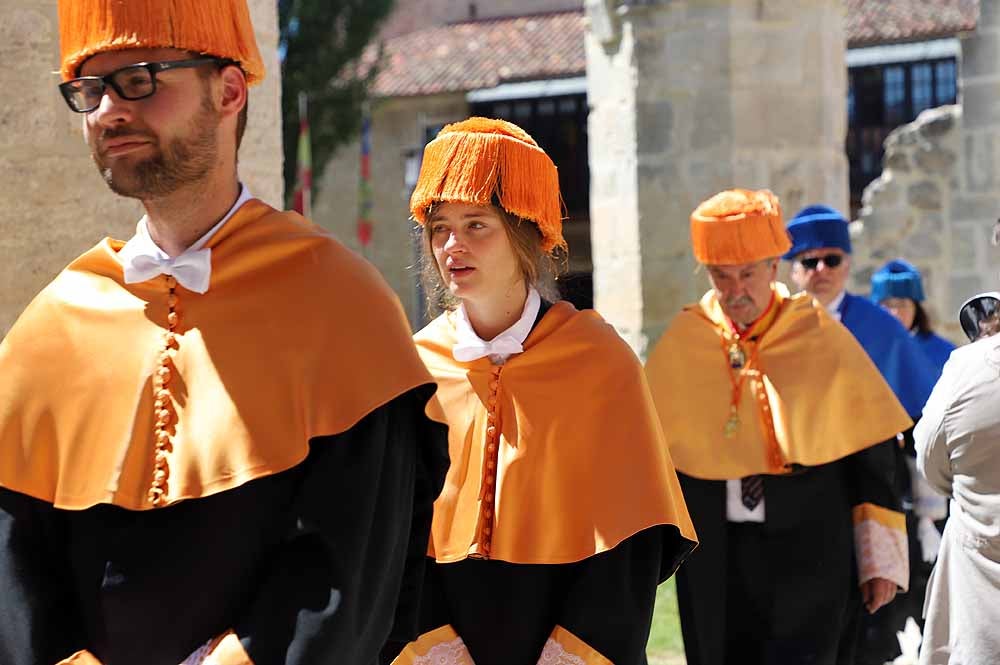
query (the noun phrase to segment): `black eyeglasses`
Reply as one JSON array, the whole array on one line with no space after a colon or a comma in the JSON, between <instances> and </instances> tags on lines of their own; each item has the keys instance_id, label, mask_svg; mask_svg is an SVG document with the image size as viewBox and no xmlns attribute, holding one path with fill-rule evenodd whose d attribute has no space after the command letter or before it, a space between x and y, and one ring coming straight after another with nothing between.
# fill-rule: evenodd
<instances>
[{"instance_id":1,"label":"black eyeglasses","mask_svg":"<svg viewBox=\"0 0 1000 665\"><path fill-rule=\"evenodd\" d=\"M71 110L78 113L86 113L97 109L108 85L123 99L134 101L149 97L155 93L157 88L156 73L173 69L190 68L214 63L221 67L233 63L229 61L216 58L198 58L178 61L154 62L143 62L121 68L103 76L89 76L76 78L60 84L59 89Z\"/></svg>"},{"instance_id":2,"label":"black eyeglasses","mask_svg":"<svg viewBox=\"0 0 1000 665\"><path fill-rule=\"evenodd\" d=\"M800 259L799 262L805 270L815 270L821 261L827 268L836 268L842 263L844 258L843 255L837 254L828 254L823 256Z\"/></svg>"}]
</instances>

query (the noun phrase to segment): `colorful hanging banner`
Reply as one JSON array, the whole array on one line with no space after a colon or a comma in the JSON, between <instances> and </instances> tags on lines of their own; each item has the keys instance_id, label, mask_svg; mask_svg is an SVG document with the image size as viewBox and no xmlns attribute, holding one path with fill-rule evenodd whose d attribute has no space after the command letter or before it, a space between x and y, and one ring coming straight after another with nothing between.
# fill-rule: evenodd
<instances>
[{"instance_id":1,"label":"colorful hanging banner","mask_svg":"<svg viewBox=\"0 0 1000 665\"><path fill-rule=\"evenodd\" d=\"M305 92L298 93L300 123L297 153L297 178L293 208L307 218L311 218L312 176L311 144L310 139L307 102L307 96Z\"/></svg>"},{"instance_id":2,"label":"colorful hanging banner","mask_svg":"<svg viewBox=\"0 0 1000 665\"><path fill-rule=\"evenodd\" d=\"M360 171L358 201L359 205L357 228L358 240L363 248L367 248L371 242L373 233L373 224L371 217L373 203L372 198L371 169L370 159L371 151L371 120L368 108L366 104L362 112L362 121L360 141Z\"/></svg>"}]
</instances>

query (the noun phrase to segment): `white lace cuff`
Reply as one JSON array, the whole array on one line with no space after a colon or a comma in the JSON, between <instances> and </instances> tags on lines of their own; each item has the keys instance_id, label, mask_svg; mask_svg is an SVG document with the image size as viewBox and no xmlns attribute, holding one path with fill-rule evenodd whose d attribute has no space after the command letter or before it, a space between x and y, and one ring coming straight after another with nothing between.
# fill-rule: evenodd
<instances>
[{"instance_id":1,"label":"white lace cuff","mask_svg":"<svg viewBox=\"0 0 1000 665\"><path fill-rule=\"evenodd\" d=\"M908 590L909 571L908 547L904 514L869 503L865 503L853 508L855 548L859 571L859 583L863 584L871 579L882 578L894 582L904 591Z\"/></svg>"},{"instance_id":2,"label":"white lace cuff","mask_svg":"<svg viewBox=\"0 0 1000 665\"><path fill-rule=\"evenodd\" d=\"M556 626L546 643L536 665L613 665L613 663L572 633L561 626Z\"/></svg>"}]
</instances>

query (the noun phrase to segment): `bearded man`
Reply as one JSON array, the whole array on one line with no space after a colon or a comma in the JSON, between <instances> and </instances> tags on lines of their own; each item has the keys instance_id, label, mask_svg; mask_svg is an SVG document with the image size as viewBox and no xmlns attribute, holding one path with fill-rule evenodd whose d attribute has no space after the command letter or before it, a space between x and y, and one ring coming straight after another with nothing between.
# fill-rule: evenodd
<instances>
[{"instance_id":1,"label":"bearded man","mask_svg":"<svg viewBox=\"0 0 1000 665\"><path fill-rule=\"evenodd\" d=\"M237 151L245 125L248 88L265 75L245 0L59 0L63 95L71 110L80 114L94 161L114 193L140 200L146 212L128 242L106 239L72 263L32 302L0 346L0 622L0 661L7 665L58 663L121 665L375 663L386 640L405 643L417 634L414 607L396 607L402 586L411 598L419 588L432 508L447 466L446 429L424 414L435 387L410 341L410 332L399 303L374 269L305 219L273 209L254 197L237 177Z\"/></svg>"},{"instance_id":2,"label":"bearded man","mask_svg":"<svg viewBox=\"0 0 1000 665\"><path fill-rule=\"evenodd\" d=\"M677 574L677 590L688 665L829 665L850 662L854 641L849 632L864 604L871 613L889 601L908 582L905 524L893 482L895 434L911 424L899 402L856 340L808 295L792 296L775 280L778 260L790 247L777 198L768 191L733 190L720 193L701 204L690 217L694 257L705 267L712 287L699 302L685 307L674 319L650 355L645 371L700 544Z\"/></svg>"}]
</instances>

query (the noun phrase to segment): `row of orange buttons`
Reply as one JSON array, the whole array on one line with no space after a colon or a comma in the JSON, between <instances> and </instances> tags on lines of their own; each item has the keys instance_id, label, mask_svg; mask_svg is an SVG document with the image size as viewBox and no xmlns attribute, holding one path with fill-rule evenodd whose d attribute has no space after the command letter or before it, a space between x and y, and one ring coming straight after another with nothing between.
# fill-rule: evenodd
<instances>
[{"instance_id":1,"label":"row of orange buttons","mask_svg":"<svg viewBox=\"0 0 1000 665\"><path fill-rule=\"evenodd\" d=\"M783 469L785 466L785 461L780 449L777 438L770 406L763 382L759 379L759 372L752 380L753 386L756 391L765 428L766 435L771 463L774 469Z\"/></svg>"},{"instance_id":2,"label":"row of orange buttons","mask_svg":"<svg viewBox=\"0 0 1000 665\"><path fill-rule=\"evenodd\" d=\"M488 557L491 546L495 493L496 473L498 457L497 397L502 366L498 365L493 367L489 385L490 393L487 402L487 414L485 470L484 485L485 493L483 497L482 510L483 535L481 539L481 547Z\"/></svg>"},{"instance_id":3,"label":"row of orange buttons","mask_svg":"<svg viewBox=\"0 0 1000 665\"><path fill-rule=\"evenodd\" d=\"M166 276L166 282L168 289L167 304L168 308L167 323L168 328L163 337L164 344L158 359L159 363L154 384L155 397L154 412L156 416L155 433L156 439L153 478L147 497L152 504L158 507L166 504L169 474L168 455L172 447L170 428L175 416L173 412L173 403L169 386L172 376L172 352L178 347L177 328L180 319L176 309L178 301L176 293L176 280L171 276Z\"/></svg>"}]
</instances>

